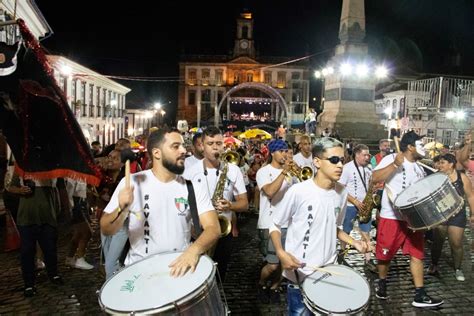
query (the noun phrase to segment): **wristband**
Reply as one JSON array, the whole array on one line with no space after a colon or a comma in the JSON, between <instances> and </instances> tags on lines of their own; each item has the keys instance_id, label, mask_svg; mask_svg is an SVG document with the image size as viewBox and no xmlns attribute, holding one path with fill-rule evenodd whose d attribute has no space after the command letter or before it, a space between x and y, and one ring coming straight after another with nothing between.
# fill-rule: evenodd
<instances>
[{"instance_id":1,"label":"wristband","mask_svg":"<svg viewBox=\"0 0 474 316\"><path fill-rule=\"evenodd\" d=\"M353 246L354 239L352 238L350 238L350 240L348 242L349 245L352 246Z\"/></svg>"}]
</instances>

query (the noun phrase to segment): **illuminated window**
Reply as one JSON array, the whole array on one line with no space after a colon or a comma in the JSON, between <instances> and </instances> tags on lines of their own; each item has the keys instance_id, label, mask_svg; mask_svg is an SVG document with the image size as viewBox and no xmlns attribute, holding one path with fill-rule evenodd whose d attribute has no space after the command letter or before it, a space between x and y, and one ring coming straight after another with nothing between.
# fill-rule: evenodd
<instances>
[{"instance_id":1,"label":"illuminated window","mask_svg":"<svg viewBox=\"0 0 474 316\"><path fill-rule=\"evenodd\" d=\"M246 81L249 82L253 82L253 74L254 73L250 72L246 74Z\"/></svg>"},{"instance_id":2,"label":"illuminated window","mask_svg":"<svg viewBox=\"0 0 474 316\"><path fill-rule=\"evenodd\" d=\"M277 87L280 88L285 88L286 86L286 72L278 72L277 79Z\"/></svg>"},{"instance_id":3,"label":"illuminated window","mask_svg":"<svg viewBox=\"0 0 474 316\"><path fill-rule=\"evenodd\" d=\"M195 85L197 80L197 73L196 69L189 69L188 72L188 84L191 85Z\"/></svg>"},{"instance_id":4,"label":"illuminated window","mask_svg":"<svg viewBox=\"0 0 474 316\"><path fill-rule=\"evenodd\" d=\"M264 75L264 83L269 84L270 86L272 78L272 73L270 72L265 72Z\"/></svg>"}]
</instances>

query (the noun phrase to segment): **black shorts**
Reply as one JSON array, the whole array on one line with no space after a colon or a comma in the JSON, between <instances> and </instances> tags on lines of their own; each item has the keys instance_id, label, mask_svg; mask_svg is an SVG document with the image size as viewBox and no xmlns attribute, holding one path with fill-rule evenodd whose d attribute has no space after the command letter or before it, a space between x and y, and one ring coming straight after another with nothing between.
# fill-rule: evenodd
<instances>
[{"instance_id":1,"label":"black shorts","mask_svg":"<svg viewBox=\"0 0 474 316\"><path fill-rule=\"evenodd\" d=\"M464 206L458 213L450 218L449 219L447 222L443 223L443 225L460 227L461 228L465 228L467 223L467 220L466 209Z\"/></svg>"}]
</instances>

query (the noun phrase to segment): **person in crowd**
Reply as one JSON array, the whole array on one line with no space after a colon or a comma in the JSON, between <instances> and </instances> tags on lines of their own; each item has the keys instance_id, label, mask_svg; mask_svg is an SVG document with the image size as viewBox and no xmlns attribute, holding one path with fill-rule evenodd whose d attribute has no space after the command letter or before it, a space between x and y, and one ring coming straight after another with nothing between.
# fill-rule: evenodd
<instances>
[{"instance_id":1,"label":"person in crowd","mask_svg":"<svg viewBox=\"0 0 474 316\"><path fill-rule=\"evenodd\" d=\"M366 252L369 248L365 242L353 239L342 230L342 221L345 212L347 197L347 190L338 181L342 173L344 158L344 149L342 143L332 138L323 138L315 141L312 150L315 165L318 171L313 179L296 184L288 189L273 215L270 235L278 257L284 270L283 275L288 281L287 295L288 299L288 315L311 315L309 309L304 305L301 291L299 285L306 277L314 272L313 267L320 267L334 262L337 255L337 238L353 246L360 252ZM288 225L286 240L283 248L282 239L282 228Z\"/></svg>"},{"instance_id":2,"label":"person in crowd","mask_svg":"<svg viewBox=\"0 0 474 316\"><path fill-rule=\"evenodd\" d=\"M98 141L93 141L91 144L91 150L94 158L96 158L101 157L102 153L102 146L100 142Z\"/></svg>"},{"instance_id":3,"label":"person in crowd","mask_svg":"<svg viewBox=\"0 0 474 316\"><path fill-rule=\"evenodd\" d=\"M431 248L431 256L432 262L428 270L428 274L433 275L439 275L439 261L444 243L447 236L451 249L452 259L454 270L454 276L459 281L465 281L465 277L461 267L464 252L462 242L467 221L467 215L465 205L457 214L453 216L446 222L434 228L433 242ZM439 155L439 170L448 176L451 182L460 196L464 198L471 211L470 222L474 224L474 194L472 190L471 182L465 174L456 169L456 165L457 161L454 155L450 154Z\"/></svg>"},{"instance_id":4,"label":"person in crowd","mask_svg":"<svg viewBox=\"0 0 474 316\"><path fill-rule=\"evenodd\" d=\"M390 140L386 139L383 139L379 140L379 152L373 156L372 157L370 163L374 169L377 165L378 165L383 158L389 154L390 154Z\"/></svg>"},{"instance_id":5,"label":"person in crowd","mask_svg":"<svg viewBox=\"0 0 474 316\"><path fill-rule=\"evenodd\" d=\"M296 164L301 168L305 167L309 167L313 170L313 174L314 174L315 168L313 164L313 157L311 151L311 140L309 136L308 135L304 135L300 137L299 148L300 148L300 152L295 155L294 155L293 159Z\"/></svg>"},{"instance_id":6,"label":"person in crowd","mask_svg":"<svg viewBox=\"0 0 474 316\"><path fill-rule=\"evenodd\" d=\"M270 142L268 146L270 151L270 162L257 172L257 182L260 192L260 209L257 227L260 241L260 250L265 259L265 264L261 270L258 286L258 294L259 298L262 303L280 303L280 298L279 288L281 280L281 272L279 259L276 255L274 246L269 237L269 229L272 223L272 217L278 204L281 200L288 189L294 182L292 177L289 173L291 160L287 158L288 145L282 140L278 139ZM284 243L287 225L282 226L282 242ZM270 288L267 283L270 279Z\"/></svg>"},{"instance_id":7,"label":"person in crowd","mask_svg":"<svg viewBox=\"0 0 474 316\"><path fill-rule=\"evenodd\" d=\"M175 276L182 276L190 270L194 272L200 257L216 242L220 235L220 231L216 213L205 191L198 187L194 188L200 225L204 228L200 236L191 245L191 219L186 182L183 177L185 151L183 138L178 131L163 128L154 132L149 136L147 147L150 157L153 161L152 168L131 175L131 185L127 187L125 179L121 180L105 209L100 224L102 233L106 235L113 235L127 224L130 247L125 258L125 265L129 265L153 254L169 251L184 251L181 255L170 264L170 275Z\"/></svg>"},{"instance_id":8,"label":"person in crowd","mask_svg":"<svg viewBox=\"0 0 474 316\"><path fill-rule=\"evenodd\" d=\"M418 307L435 307L443 304L443 300L429 296L424 287L423 269L424 247L424 233L420 231L413 231L409 229L407 224L394 209L391 199L408 187L425 176L424 170L415 162L425 156L425 152L421 136L417 135L413 130L404 134L400 142L401 153L388 155L384 157L374 171L371 179L376 182L385 182L385 187L382 199L381 217L377 229L376 257L378 262L377 266L379 275L376 297L384 300L388 298L387 289L387 279L390 261L401 247L404 254L410 255L410 268L415 288L415 294L411 306Z\"/></svg>"},{"instance_id":9,"label":"person in crowd","mask_svg":"<svg viewBox=\"0 0 474 316\"><path fill-rule=\"evenodd\" d=\"M185 159L185 170L190 168L191 167L196 163L200 161L204 158L203 155L203 150L204 152L202 140L203 134L201 133L195 133L192 139L192 151L193 155L190 156Z\"/></svg>"},{"instance_id":10,"label":"person in crowd","mask_svg":"<svg viewBox=\"0 0 474 316\"><path fill-rule=\"evenodd\" d=\"M238 166L234 164L224 162L222 158L224 151L224 138L222 133L219 128L212 126L205 129L203 133L203 161L196 163L188 170L184 170L184 178L191 181L195 187L206 193L213 204L215 210L227 218L230 223L232 223L233 212L248 212L248 202L246 189L243 176ZM212 257L218 264L217 268L222 279L225 280L228 262L232 253L232 240L233 236L230 232L229 234L219 239ZM217 200L213 199L216 188L223 186L222 196L216 196Z\"/></svg>"},{"instance_id":11,"label":"person in crowd","mask_svg":"<svg viewBox=\"0 0 474 316\"><path fill-rule=\"evenodd\" d=\"M372 172L368 167L370 159L369 148L363 144L357 144L354 149L353 160L344 165L342 174L339 183L345 186L348 191L348 203L345 216L343 222L343 229L345 233L350 234L353 229L354 222L358 220L358 226L362 237L365 242L370 243L370 232L372 224L372 218L370 218L368 222L364 223L361 222L358 217L360 210L366 207L363 202L366 195L369 194L373 194L374 192L368 193ZM377 268L371 257L371 253L365 253L365 264L368 269L375 273ZM346 246L344 242L341 242L341 249L344 250Z\"/></svg>"}]
</instances>

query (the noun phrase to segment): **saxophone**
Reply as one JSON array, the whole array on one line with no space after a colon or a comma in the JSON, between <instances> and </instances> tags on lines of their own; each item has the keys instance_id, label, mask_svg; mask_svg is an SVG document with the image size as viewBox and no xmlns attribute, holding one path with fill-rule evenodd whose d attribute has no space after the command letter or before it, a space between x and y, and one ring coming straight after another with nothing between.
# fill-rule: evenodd
<instances>
[{"instance_id":1,"label":"saxophone","mask_svg":"<svg viewBox=\"0 0 474 316\"><path fill-rule=\"evenodd\" d=\"M218 180L215 190L211 199L212 205L216 206L218 201L223 198L223 194L224 192L227 179L227 174L229 166L227 162L225 162L221 173ZM227 236L231 231L232 226L230 220L221 213L219 213L218 216L219 223L221 230L221 238Z\"/></svg>"},{"instance_id":2,"label":"saxophone","mask_svg":"<svg viewBox=\"0 0 474 316\"><path fill-rule=\"evenodd\" d=\"M368 223L371 218L372 214L372 210L380 205L380 196L377 194L372 191L374 191L375 183L371 180L367 189L367 193L362 202L363 202L364 207L361 209L359 209L358 215L360 223Z\"/></svg>"}]
</instances>

